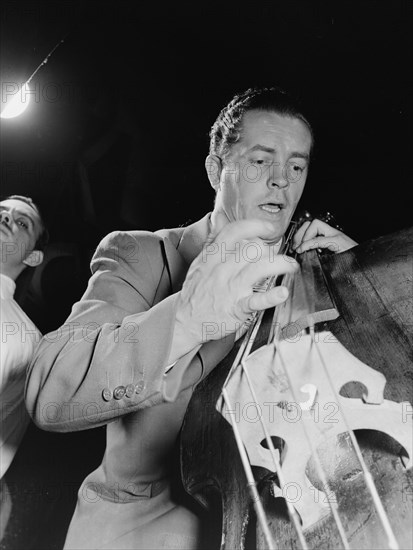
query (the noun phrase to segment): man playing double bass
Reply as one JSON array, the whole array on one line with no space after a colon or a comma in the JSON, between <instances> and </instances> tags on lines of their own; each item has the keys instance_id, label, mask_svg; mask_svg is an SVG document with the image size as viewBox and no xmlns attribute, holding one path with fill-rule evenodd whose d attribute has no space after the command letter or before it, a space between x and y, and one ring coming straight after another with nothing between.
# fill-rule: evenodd
<instances>
[{"instance_id":1,"label":"man playing double bass","mask_svg":"<svg viewBox=\"0 0 413 550\"><path fill-rule=\"evenodd\" d=\"M311 126L293 100L283 91L271 88L249 90L235 97L221 112L211 130L210 152L206 161L207 175L216 195L213 212L188 227L150 233L141 231L111 233L99 245L91 263L92 276L84 296L75 306L64 326L42 340L29 372L26 401L36 423L44 429L65 432L107 424L107 447L101 466L87 477L80 488L77 505L66 540L65 549L94 549L203 548L202 523L197 510L187 503L174 482L180 477L175 464L176 443L186 409L194 388L228 353L251 313L280 304L287 298L287 290L280 286L263 293L253 293L254 283L269 276L295 272L298 266L294 260L277 253L305 185L313 140ZM357 244L342 233L317 220L304 224L295 237L294 247L299 253L315 247L341 252ZM214 325L218 330L204 330Z\"/></svg>"}]
</instances>

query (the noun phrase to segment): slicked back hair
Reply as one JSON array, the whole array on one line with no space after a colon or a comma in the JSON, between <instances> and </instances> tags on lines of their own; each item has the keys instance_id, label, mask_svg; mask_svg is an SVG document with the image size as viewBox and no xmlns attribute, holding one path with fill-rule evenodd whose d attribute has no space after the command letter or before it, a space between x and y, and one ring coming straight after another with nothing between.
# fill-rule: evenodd
<instances>
[{"instance_id":1,"label":"slicked back hair","mask_svg":"<svg viewBox=\"0 0 413 550\"><path fill-rule=\"evenodd\" d=\"M235 95L228 105L222 109L211 129L210 134L210 154L225 159L232 145L240 139L242 130L242 120L245 113L254 110L273 112L282 116L299 119L306 125L310 133L312 141L312 148L314 143L314 137L312 128L302 111L298 100L283 90L277 87L265 87L261 88L251 88L239 94Z\"/></svg>"}]
</instances>

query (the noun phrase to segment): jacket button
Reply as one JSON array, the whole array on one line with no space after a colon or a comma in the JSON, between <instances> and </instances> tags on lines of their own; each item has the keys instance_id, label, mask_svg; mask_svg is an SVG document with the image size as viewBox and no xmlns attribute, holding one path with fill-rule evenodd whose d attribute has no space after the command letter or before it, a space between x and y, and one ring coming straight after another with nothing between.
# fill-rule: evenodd
<instances>
[{"instance_id":1,"label":"jacket button","mask_svg":"<svg viewBox=\"0 0 413 550\"><path fill-rule=\"evenodd\" d=\"M134 395L135 388L134 384L128 384L125 389L125 396L128 398L132 397L133 393Z\"/></svg>"},{"instance_id":2,"label":"jacket button","mask_svg":"<svg viewBox=\"0 0 413 550\"><path fill-rule=\"evenodd\" d=\"M140 394L145 388L145 384L144 380L141 380L136 384L135 389L136 394Z\"/></svg>"},{"instance_id":3,"label":"jacket button","mask_svg":"<svg viewBox=\"0 0 413 550\"><path fill-rule=\"evenodd\" d=\"M105 401L109 401L112 399L113 395L112 391L108 388L104 388L102 392L102 396Z\"/></svg>"},{"instance_id":4,"label":"jacket button","mask_svg":"<svg viewBox=\"0 0 413 550\"><path fill-rule=\"evenodd\" d=\"M125 394L125 387L123 386L119 386L114 389L113 395L116 400L119 400L123 398Z\"/></svg>"}]
</instances>

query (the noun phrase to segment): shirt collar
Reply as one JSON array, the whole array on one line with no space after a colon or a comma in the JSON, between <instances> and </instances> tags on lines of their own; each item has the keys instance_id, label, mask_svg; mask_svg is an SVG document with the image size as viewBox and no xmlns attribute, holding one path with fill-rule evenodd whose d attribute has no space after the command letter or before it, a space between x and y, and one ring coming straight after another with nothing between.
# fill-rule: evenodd
<instances>
[{"instance_id":1,"label":"shirt collar","mask_svg":"<svg viewBox=\"0 0 413 550\"><path fill-rule=\"evenodd\" d=\"M198 221L184 228L184 230L181 236L177 247L181 255L189 266L195 258L201 251L211 230L211 213L209 213Z\"/></svg>"},{"instance_id":2,"label":"shirt collar","mask_svg":"<svg viewBox=\"0 0 413 550\"><path fill-rule=\"evenodd\" d=\"M7 276L3 274L0 274L0 291L1 299L12 299L14 295L16 284L14 280Z\"/></svg>"}]
</instances>

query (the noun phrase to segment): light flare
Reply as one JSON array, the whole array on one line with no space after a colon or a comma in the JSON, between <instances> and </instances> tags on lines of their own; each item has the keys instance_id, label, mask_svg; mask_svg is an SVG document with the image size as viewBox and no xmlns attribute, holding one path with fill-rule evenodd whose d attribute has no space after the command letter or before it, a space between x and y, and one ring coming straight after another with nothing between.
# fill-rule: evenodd
<instances>
[{"instance_id":1,"label":"light flare","mask_svg":"<svg viewBox=\"0 0 413 550\"><path fill-rule=\"evenodd\" d=\"M30 102L30 89L27 81L17 93L16 93L7 101L5 106L1 112L0 117L4 119L8 119L16 117L22 114L27 108Z\"/></svg>"}]
</instances>

